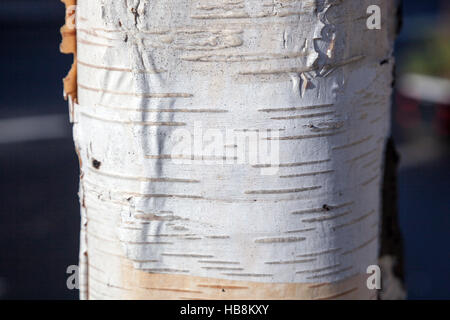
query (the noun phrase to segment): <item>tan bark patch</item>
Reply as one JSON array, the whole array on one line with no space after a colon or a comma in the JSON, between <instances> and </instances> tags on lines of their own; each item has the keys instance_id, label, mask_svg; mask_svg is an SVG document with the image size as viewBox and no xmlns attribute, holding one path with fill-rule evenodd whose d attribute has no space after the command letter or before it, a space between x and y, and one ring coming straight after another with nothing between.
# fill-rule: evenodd
<instances>
[{"instance_id":1,"label":"tan bark patch","mask_svg":"<svg viewBox=\"0 0 450 320\"><path fill-rule=\"evenodd\" d=\"M60 45L60 52L67 54L74 54L74 62L67 76L63 79L64 89L64 97L66 100L70 97L75 103L77 100L77 53L76 34L76 30L74 26L71 26L71 21L74 21L74 12L67 10L70 6L75 6L78 0L60 0L65 4L66 8L66 16L65 14L66 23L62 26L60 30L62 37L62 41Z\"/></svg>"},{"instance_id":2,"label":"tan bark patch","mask_svg":"<svg viewBox=\"0 0 450 320\"><path fill-rule=\"evenodd\" d=\"M220 279L174 274L148 273L134 268L131 261L121 256L96 252L91 258L89 272L89 299L169 300L180 300L184 299L195 300L300 300L321 300L336 299L343 300L358 299L365 300L377 298L377 291L368 289L366 283L368 274L358 274L343 280L331 283L268 283ZM103 268L107 266L108 270Z\"/></svg>"}]
</instances>

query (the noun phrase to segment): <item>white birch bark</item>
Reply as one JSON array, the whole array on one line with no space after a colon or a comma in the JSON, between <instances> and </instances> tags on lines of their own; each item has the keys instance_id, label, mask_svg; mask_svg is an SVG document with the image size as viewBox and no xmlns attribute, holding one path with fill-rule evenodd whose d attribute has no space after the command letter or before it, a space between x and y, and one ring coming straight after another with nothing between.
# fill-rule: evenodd
<instances>
[{"instance_id":1,"label":"white birch bark","mask_svg":"<svg viewBox=\"0 0 450 320\"><path fill-rule=\"evenodd\" d=\"M244 298L238 294L227 296L210 292L213 285L190 288L185 279L212 279L222 283L261 285L298 285L293 293L277 295L246 292L246 298L325 298L311 288L322 285L335 286L350 279L365 279L367 266L377 264L382 154L389 127L392 64L393 7L388 0L159 0L147 1L78 0L77 19L78 69L78 102L72 104L75 143L81 162L80 193L83 219L82 250L85 289L83 298L130 298L132 290L157 290L151 297L225 297ZM256 157L243 162L240 151L248 152L242 140L220 142L226 153L211 153L197 146L191 148L174 138L189 133L196 142L209 129L217 129L222 133L255 133L258 144L271 146L273 158ZM365 288L365 281L359 280L346 287L340 287L327 297L373 298L376 293ZM382 30L367 30L367 6L378 4L382 10ZM132 272L175 284L169 288L143 287L144 280L129 286Z\"/></svg>"}]
</instances>

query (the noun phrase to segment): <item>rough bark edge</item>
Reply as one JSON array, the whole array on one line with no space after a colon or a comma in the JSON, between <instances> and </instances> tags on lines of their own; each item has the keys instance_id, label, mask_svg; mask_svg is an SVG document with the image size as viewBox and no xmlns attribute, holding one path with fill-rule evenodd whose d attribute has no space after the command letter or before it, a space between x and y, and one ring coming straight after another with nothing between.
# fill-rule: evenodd
<instances>
[{"instance_id":1,"label":"rough bark edge","mask_svg":"<svg viewBox=\"0 0 450 320\"><path fill-rule=\"evenodd\" d=\"M398 213L398 197L397 174L400 157L396 149L394 140L391 136L387 142L385 150L384 168L384 172L382 188L382 216L381 218L380 251L379 263L382 270L382 289L379 294L379 299L384 300L389 300L406 299L404 268L404 255L403 240L399 224ZM397 0L396 25L396 35L400 33L402 26L402 0ZM394 73L392 87L395 87L395 65L392 73Z\"/></svg>"},{"instance_id":2,"label":"rough bark edge","mask_svg":"<svg viewBox=\"0 0 450 320\"><path fill-rule=\"evenodd\" d=\"M65 24L59 29L62 37L60 45L60 52L66 54L73 54L74 61L67 75L63 80L64 99L69 101L69 108L70 122L74 123L73 107L77 102L77 34L75 24L77 0L59 0L65 4ZM83 205L81 211L81 224L80 239L79 262L79 295L81 300L86 300L88 297L87 254L87 248L85 240L86 226L87 222L86 221L85 214L83 214ZM82 168L81 158L79 152L78 146L75 144L75 148L80 164L80 168ZM81 198L83 191L81 187L79 193ZM81 171L80 176L80 180L83 175Z\"/></svg>"},{"instance_id":3,"label":"rough bark edge","mask_svg":"<svg viewBox=\"0 0 450 320\"><path fill-rule=\"evenodd\" d=\"M73 54L74 60L70 70L67 75L63 80L64 90L64 96L65 100L70 100L77 103L77 53L76 34L76 30L73 25L74 17L75 12L68 9L72 6L76 6L77 0L60 0L66 5L65 23L60 30L62 36L62 40L60 46L60 52L67 54Z\"/></svg>"}]
</instances>

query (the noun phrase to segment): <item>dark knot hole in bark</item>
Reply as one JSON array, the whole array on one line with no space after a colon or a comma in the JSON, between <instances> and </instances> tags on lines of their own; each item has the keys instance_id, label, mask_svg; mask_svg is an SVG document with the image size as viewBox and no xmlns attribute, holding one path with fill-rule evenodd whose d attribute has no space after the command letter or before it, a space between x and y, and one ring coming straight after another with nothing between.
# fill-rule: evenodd
<instances>
[{"instance_id":1,"label":"dark knot hole in bark","mask_svg":"<svg viewBox=\"0 0 450 320\"><path fill-rule=\"evenodd\" d=\"M101 162L95 159L92 160L92 165L95 169L99 169L101 165Z\"/></svg>"}]
</instances>

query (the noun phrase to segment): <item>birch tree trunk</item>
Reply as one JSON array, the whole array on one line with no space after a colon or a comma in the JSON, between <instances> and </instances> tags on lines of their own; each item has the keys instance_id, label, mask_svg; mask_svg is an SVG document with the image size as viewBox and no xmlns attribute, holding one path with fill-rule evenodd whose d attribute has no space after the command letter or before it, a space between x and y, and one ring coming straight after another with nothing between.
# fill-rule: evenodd
<instances>
[{"instance_id":1,"label":"birch tree trunk","mask_svg":"<svg viewBox=\"0 0 450 320\"><path fill-rule=\"evenodd\" d=\"M383 150L389 133L390 100L393 64L394 6L389 0L126 0L77 0L77 42L78 92L70 101L75 144L80 158L80 196L82 217L81 258L82 299L291 299L376 298L376 291L367 289L367 266L377 264ZM367 29L367 7L375 4L381 8L381 30Z\"/></svg>"}]
</instances>

